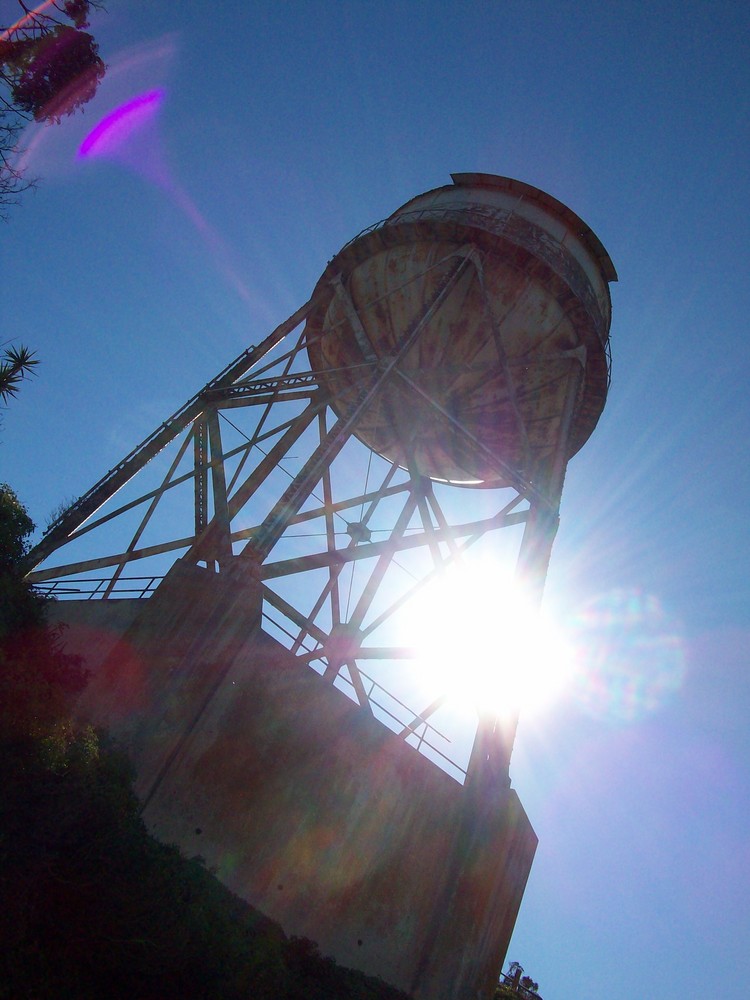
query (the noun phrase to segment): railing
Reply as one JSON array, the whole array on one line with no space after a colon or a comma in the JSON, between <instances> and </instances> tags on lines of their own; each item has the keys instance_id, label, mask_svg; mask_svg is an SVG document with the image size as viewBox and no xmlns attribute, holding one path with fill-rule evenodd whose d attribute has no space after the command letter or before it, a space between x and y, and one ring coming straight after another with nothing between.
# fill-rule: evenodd
<instances>
[{"instance_id":1,"label":"railing","mask_svg":"<svg viewBox=\"0 0 750 1000\"><path fill-rule=\"evenodd\" d=\"M413 728L411 724L418 714L386 688L359 668L359 673L365 686L365 693L370 706L377 709L384 715L396 723L398 733L406 728L412 728L412 733L417 742L408 744L429 759L432 754L440 758L447 767L437 761L433 762L462 784L468 771L436 746L428 737L432 734L449 744L451 740L425 719L421 719ZM294 637L280 623L264 612L262 616L277 629L291 639ZM355 685L340 673L337 679L355 692ZM404 710L402 715L396 714L398 709ZM384 703L383 696L388 699L388 704ZM378 719L384 726L388 723ZM306 650L309 654L315 650ZM428 755L424 749L430 750Z\"/></svg>"},{"instance_id":2,"label":"railing","mask_svg":"<svg viewBox=\"0 0 750 1000\"><path fill-rule=\"evenodd\" d=\"M504 987L506 991L510 991L514 996L518 996L522 1000L543 1000L538 993L522 985L521 982L516 982L516 977L502 972L499 979L498 985ZM505 996L504 991L501 995Z\"/></svg>"},{"instance_id":3,"label":"railing","mask_svg":"<svg viewBox=\"0 0 750 1000\"><path fill-rule=\"evenodd\" d=\"M439 739L449 744L450 739L424 718L412 726L417 713L384 686L360 669L359 673L365 686L365 693L370 706L395 724L397 733L411 727L412 733L404 739L416 738L408 744L430 759L434 756L441 759L433 761L459 782L464 782L467 770L437 746L435 740ZM164 575L147 576L120 576L112 586L110 578L84 577L52 581L34 586L37 592L61 600L146 599L151 597L162 580ZM264 611L263 618L289 638L294 637L278 622ZM340 681L355 692L354 684L344 676L339 675ZM520 994L526 1000L535 1000L535 995L523 990ZM391 727L381 718L381 724ZM315 650L306 650L309 654Z\"/></svg>"},{"instance_id":4,"label":"railing","mask_svg":"<svg viewBox=\"0 0 750 1000\"><path fill-rule=\"evenodd\" d=\"M111 578L89 578L85 577L52 581L35 585L35 591L62 600L96 600L118 598L143 599L151 597L163 578L162 574L153 576L122 576L117 579L109 592Z\"/></svg>"}]
</instances>

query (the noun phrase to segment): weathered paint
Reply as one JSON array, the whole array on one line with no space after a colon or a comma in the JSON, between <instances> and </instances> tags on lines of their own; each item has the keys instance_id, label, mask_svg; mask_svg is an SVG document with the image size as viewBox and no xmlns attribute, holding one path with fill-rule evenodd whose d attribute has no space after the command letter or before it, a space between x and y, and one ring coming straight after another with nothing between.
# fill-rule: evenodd
<instances>
[{"instance_id":1,"label":"weathered paint","mask_svg":"<svg viewBox=\"0 0 750 1000\"><path fill-rule=\"evenodd\" d=\"M538 479L556 446L571 362L575 357L585 373L571 426L569 458L591 434L605 403L608 383L608 336L611 314L608 282L617 276L601 243L573 212L536 188L506 178L466 174L454 176L454 184L417 196L380 225L352 241L330 262L316 288L317 307L308 319L306 334L312 367L331 371L327 378L336 411L345 418L355 411L362 394L384 363L393 358L428 310L460 259L469 263L399 363L394 378L358 418L355 434L373 450L405 466L410 453L421 474L446 481L508 483L507 467L530 480Z\"/></svg>"},{"instance_id":2,"label":"weathered paint","mask_svg":"<svg viewBox=\"0 0 750 1000\"><path fill-rule=\"evenodd\" d=\"M68 648L99 649L100 662L90 662L95 674L77 709L81 716L109 726L135 759L146 824L163 840L179 844L189 855L200 853L230 888L281 923L288 933L312 938L339 962L379 976L425 1000L490 996L506 951L537 840L514 791L482 782L463 788L313 672L295 665L288 652L258 629L258 582L232 567L221 575L179 563L151 600L122 609L123 602L64 602L56 611L69 622ZM122 638L91 646L91 635L115 632Z\"/></svg>"}]
</instances>

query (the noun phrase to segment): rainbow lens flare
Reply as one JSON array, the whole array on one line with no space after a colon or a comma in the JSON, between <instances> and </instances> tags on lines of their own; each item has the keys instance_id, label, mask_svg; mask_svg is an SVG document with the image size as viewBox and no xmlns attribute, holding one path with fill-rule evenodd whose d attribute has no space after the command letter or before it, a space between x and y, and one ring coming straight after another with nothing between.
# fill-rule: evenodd
<instances>
[{"instance_id":1,"label":"rainbow lens flare","mask_svg":"<svg viewBox=\"0 0 750 1000\"><path fill-rule=\"evenodd\" d=\"M634 589L613 591L590 602L571 623L577 667L574 685L577 700L589 714L614 723L630 723L646 718L662 707L681 687L685 672L684 644L679 630L665 611L657 597Z\"/></svg>"}]
</instances>

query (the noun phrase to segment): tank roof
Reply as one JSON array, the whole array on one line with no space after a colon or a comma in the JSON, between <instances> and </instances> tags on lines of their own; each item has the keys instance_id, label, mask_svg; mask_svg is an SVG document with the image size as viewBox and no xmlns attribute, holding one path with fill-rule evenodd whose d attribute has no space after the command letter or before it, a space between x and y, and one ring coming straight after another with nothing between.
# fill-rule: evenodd
<instances>
[{"instance_id":1,"label":"tank roof","mask_svg":"<svg viewBox=\"0 0 750 1000\"><path fill-rule=\"evenodd\" d=\"M580 217L560 201L540 189L521 181L504 176L481 173L452 173L451 177L455 186L464 187L490 187L510 192L526 200L533 201L552 212L575 232L597 260L607 281L613 282L618 280L617 272L605 248L593 231Z\"/></svg>"}]
</instances>

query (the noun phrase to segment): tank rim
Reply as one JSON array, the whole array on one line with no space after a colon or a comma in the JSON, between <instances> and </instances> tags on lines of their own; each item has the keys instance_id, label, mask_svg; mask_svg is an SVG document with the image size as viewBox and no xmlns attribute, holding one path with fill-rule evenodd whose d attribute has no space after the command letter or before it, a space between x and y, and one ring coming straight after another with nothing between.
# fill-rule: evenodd
<instances>
[{"instance_id":1,"label":"tank rim","mask_svg":"<svg viewBox=\"0 0 750 1000\"><path fill-rule=\"evenodd\" d=\"M590 227L571 209L562 202L546 192L527 183L507 176L475 172L450 173L454 187L477 187L492 188L509 192L536 203L547 209L569 227L573 229L597 262L607 282L617 282L618 277L615 267L605 247ZM443 185L421 193L405 203L383 221L387 222L399 216L413 203L438 192L451 189L451 185Z\"/></svg>"}]
</instances>

